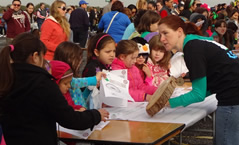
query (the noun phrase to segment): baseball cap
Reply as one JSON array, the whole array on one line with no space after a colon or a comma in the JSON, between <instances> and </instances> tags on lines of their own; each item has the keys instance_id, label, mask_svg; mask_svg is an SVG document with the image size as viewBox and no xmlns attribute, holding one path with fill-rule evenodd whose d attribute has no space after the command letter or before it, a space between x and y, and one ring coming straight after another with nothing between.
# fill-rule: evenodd
<instances>
[{"instance_id":1,"label":"baseball cap","mask_svg":"<svg viewBox=\"0 0 239 145\"><path fill-rule=\"evenodd\" d=\"M85 4L89 4L84 0L81 0L79 3L79 5Z\"/></svg>"}]
</instances>

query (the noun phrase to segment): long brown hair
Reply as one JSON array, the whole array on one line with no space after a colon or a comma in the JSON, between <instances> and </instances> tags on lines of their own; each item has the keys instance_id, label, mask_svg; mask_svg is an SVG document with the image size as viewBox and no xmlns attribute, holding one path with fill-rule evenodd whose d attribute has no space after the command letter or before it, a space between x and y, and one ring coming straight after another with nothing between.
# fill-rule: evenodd
<instances>
[{"instance_id":1,"label":"long brown hair","mask_svg":"<svg viewBox=\"0 0 239 145\"><path fill-rule=\"evenodd\" d=\"M158 65L166 70L170 69L169 68L169 66L170 60L172 55L170 51L166 51L165 47L163 45L160 40L160 35L155 35L154 38L153 36L151 40L150 38L149 44L150 50L150 54L149 58L150 57L154 64ZM159 50L163 52L164 52L164 56L163 57L160 61L156 62L156 61L152 59L152 50L157 50L155 51Z\"/></svg>"},{"instance_id":2,"label":"long brown hair","mask_svg":"<svg viewBox=\"0 0 239 145\"><path fill-rule=\"evenodd\" d=\"M12 86L14 82L14 74L11 65L11 63L28 63L28 59L30 55L33 55L33 53L38 52L39 55L45 54L46 50L45 46L37 37L30 33L23 33L16 36L11 45L4 47L0 54L0 96L4 96L10 91Z\"/></svg>"},{"instance_id":3,"label":"long brown hair","mask_svg":"<svg viewBox=\"0 0 239 145\"><path fill-rule=\"evenodd\" d=\"M83 58L82 53L83 55L83 51L80 46L71 42L66 41L61 43L57 46L57 47L54 53L54 58L52 59L62 61L68 64L72 69L74 77L80 77L80 65L82 61Z\"/></svg>"},{"instance_id":4,"label":"long brown hair","mask_svg":"<svg viewBox=\"0 0 239 145\"><path fill-rule=\"evenodd\" d=\"M63 29L69 39L70 33L70 25L67 20L65 16L61 16L58 10L59 6L60 8L62 4L65 4L66 6L66 3L60 0L57 0L53 2L50 9L50 13L59 23Z\"/></svg>"},{"instance_id":5,"label":"long brown hair","mask_svg":"<svg viewBox=\"0 0 239 145\"><path fill-rule=\"evenodd\" d=\"M150 10L146 12L140 19L140 21L137 27L138 28L136 28L139 33L144 33L142 32L149 31L150 33L150 25L156 23L160 21L160 15L156 12Z\"/></svg>"}]
</instances>

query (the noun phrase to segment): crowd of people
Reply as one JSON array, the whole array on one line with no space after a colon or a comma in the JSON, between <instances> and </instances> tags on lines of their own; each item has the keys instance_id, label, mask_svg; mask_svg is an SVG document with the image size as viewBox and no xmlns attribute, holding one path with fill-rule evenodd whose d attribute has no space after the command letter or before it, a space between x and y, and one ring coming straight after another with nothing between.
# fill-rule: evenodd
<instances>
[{"instance_id":1,"label":"crowd of people","mask_svg":"<svg viewBox=\"0 0 239 145\"><path fill-rule=\"evenodd\" d=\"M215 93L218 101L218 106L216 112L216 135L214 139L215 145L233 145L239 142L239 85L239 60L233 51L239 49L238 41L239 34L239 1L230 5L220 4L214 7L209 7L206 3L202 3L198 0L180 0L176 2L172 0L160 0L154 1L138 0L136 4L131 4L126 7L120 0L111 0L100 12L95 8L90 8L87 13L88 2L84 0L79 0L79 7L67 6L67 3L61 0L54 1L47 11L44 3L40 3L40 8L34 13L34 3L27 3L25 11L20 9L21 5L21 0L13 0L11 6L4 12L2 19L7 26L6 33L7 46L0 52L0 130L0 144L5 142L9 145L21 144L27 145L38 144L57 145L56 122L67 128L80 130L94 127L101 121L106 121L110 114L102 107L108 107L110 104L95 104L94 99L97 95L93 94L91 86L95 86L94 89L99 89L101 79L106 75L102 70L115 70L126 69L129 82L129 93L136 102L149 101L160 84L170 77L170 59L176 52L183 52L184 60L189 71L188 75L192 83L192 91L174 98L169 99L166 105L172 107L187 106L193 103L201 102L208 96ZM87 66L81 66L83 59L83 48L87 48ZM84 67L82 74L79 70Z\"/></svg>"}]
</instances>

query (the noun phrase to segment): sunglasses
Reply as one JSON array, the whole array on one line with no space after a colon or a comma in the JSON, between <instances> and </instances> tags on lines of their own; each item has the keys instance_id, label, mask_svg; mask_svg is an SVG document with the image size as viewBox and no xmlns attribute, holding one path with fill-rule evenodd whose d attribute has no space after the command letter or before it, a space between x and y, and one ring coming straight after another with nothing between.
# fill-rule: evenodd
<instances>
[{"instance_id":1,"label":"sunglasses","mask_svg":"<svg viewBox=\"0 0 239 145\"><path fill-rule=\"evenodd\" d=\"M13 6L18 7L20 7L20 4L13 4Z\"/></svg>"},{"instance_id":2,"label":"sunglasses","mask_svg":"<svg viewBox=\"0 0 239 145\"><path fill-rule=\"evenodd\" d=\"M140 58L141 56L145 59L148 58L148 54L138 54L137 58Z\"/></svg>"},{"instance_id":3,"label":"sunglasses","mask_svg":"<svg viewBox=\"0 0 239 145\"><path fill-rule=\"evenodd\" d=\"M60 8L64 11L66 11L66 7L62 6L64 7L57 7Z\"/></svg>"}]
</instances>

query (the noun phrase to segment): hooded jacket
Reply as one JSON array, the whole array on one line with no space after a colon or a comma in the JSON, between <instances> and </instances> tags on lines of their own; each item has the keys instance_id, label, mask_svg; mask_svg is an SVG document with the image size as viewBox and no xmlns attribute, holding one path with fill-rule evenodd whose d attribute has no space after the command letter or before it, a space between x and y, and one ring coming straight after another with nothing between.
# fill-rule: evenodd
<instances>
[{"instance_id":1,"label":"hooded jacket","mask_svg":"<svg viewBox=\"0 0 239 145\"><path fill-rule=\"evenodd\" d=\"M14 12L14 10L10 8L4 13L3 18L7 23L7 37L9 38L13 38L19 34L25 32L30 32L30 24L27 16L23 11L19 10L18 12Z\"/></svg>"},{"instance_id":2,"label":"hooded jacket","mask_svg":"<svg viewBox=\"0 0 239 145\"><path fill-rule=\"evenodd\" d=\"M0 106L1 113L2 115L0 119L2 126L5 140L7 145L57 145L57 141L56 122L62 126L66 128L80 130L91 128L95 125L99 123L101 119L100 113L96 110L87 110L83 112L74 111L72 107L68 105L68 104L58 87L56 83L52 81L53 77L49 73L43 69L34 65L23 63L13 63L12 66L15 75L15 79L14 84L11 90L8 95L1 99Z\"/></svg>"},{"instance_id":3,"label":"hooded jacket","mask_svg":"<svg viewBox=\"0 0 239 145\"><path fill-rule=\"evenodd\" d=\"M47 49L47 51L45 55L45 59L48 60L52 60L53 58L56 47L62 42L67 41L68 39L66 34L61 26L53 16L49 16L44 22L41 27L41 34L40 38L42 42L46 45Z\"/></svg>"},{"instance_id":4,"label":"hooded jacket","mask_svg":"<svg viewBox=\"0 0 239 145\"><path fill-rule=\"evenodd\" d=\"M147 85L144 81L140 74L139 70L136 66L130 67L132 68L127 68L122 60L121 60L117 58L113 61L112 66L112 70L127 69L129 84L129 92L132 97L136 102L140 102L145 101L145 96L146 94L153 95L157 88L156 87Z\"/></svg>"},{"instance_id":5,"label":"hooded jacket","mask_svg":"<svg viewBox=\"0 0 239 145\"><path fill-rule=\"evenodd\" d=\"M52 76L55 77L55 82L59 85L60 82L62 78L67 71L71 69L69 65L61 61L58 61L54 60L50 62L51 66ZM73 101L71 96L69 92L69 89L68 92L65 94L63 94L69 105L75 110L79 110L79 109L83 107L80 105L75 105L74 101Z\"/></svg>"},{"instance_id":6,"label":"hooded jacket","mask_svg":"<svg viewBox=\"0 0 239 145\"><path fill-rule=\"evenodd\" d=\"M206 31L208 27L208 22L205 16L201 14L197 13L192 13L190 17L190 22L192 22L196 24L198 22L196 21L200 19L204 21L204 23L202 25L201 29L200 29L203 35L203 36L208 37L209 37L209 35Z\"/></svg>"}]
</instances>

